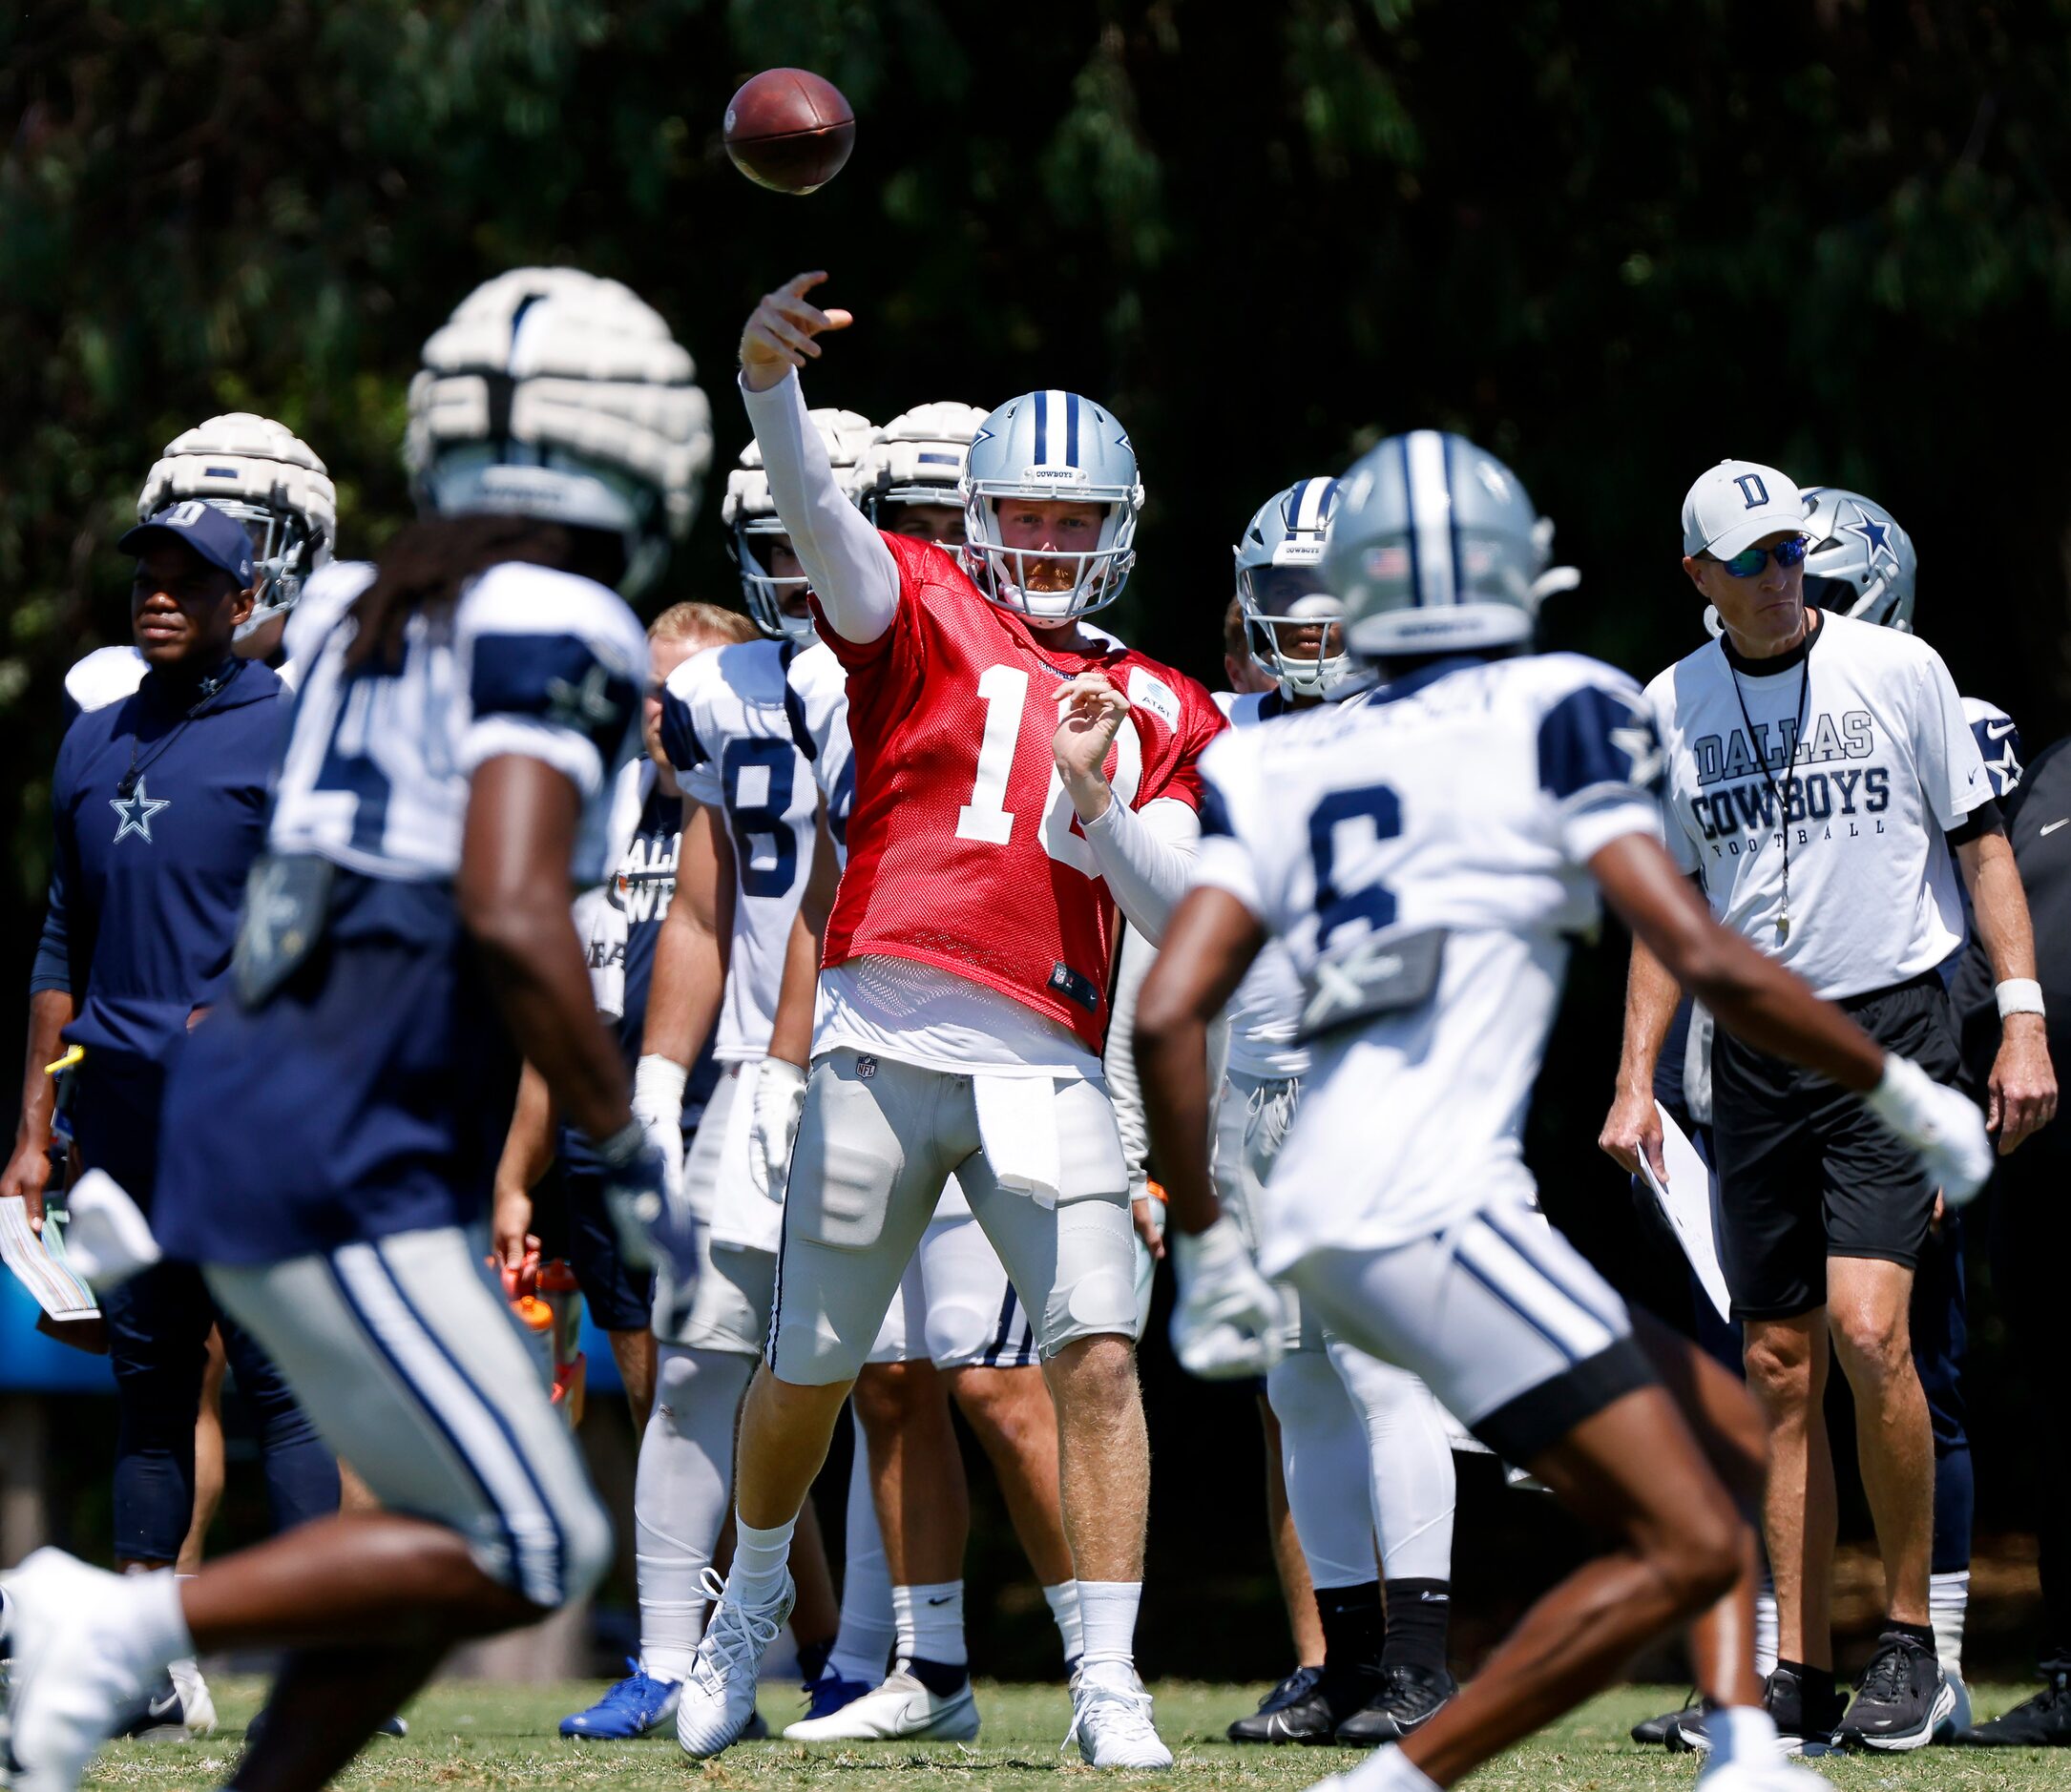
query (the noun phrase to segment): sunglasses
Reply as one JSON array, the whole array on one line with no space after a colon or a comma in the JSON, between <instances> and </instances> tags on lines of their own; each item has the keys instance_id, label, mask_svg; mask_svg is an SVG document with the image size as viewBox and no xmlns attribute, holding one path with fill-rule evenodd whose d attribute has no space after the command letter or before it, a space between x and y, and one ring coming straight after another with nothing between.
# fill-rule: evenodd
<instances>
[{"instance_id":1,"label":"sunglasses","mask_svg":"<svg viewBox=\"0 0 2071 1792\"><path fill-rule=\"evenodd\" d=\"M1772 556L1780 570L1802 565L1809 551L1809 537L1800 536L1769 548L1750 547L1730 557L1716 561L1732 576L1743 579L1754 576L1761 572Z\"/></svg>"}]
</instances>

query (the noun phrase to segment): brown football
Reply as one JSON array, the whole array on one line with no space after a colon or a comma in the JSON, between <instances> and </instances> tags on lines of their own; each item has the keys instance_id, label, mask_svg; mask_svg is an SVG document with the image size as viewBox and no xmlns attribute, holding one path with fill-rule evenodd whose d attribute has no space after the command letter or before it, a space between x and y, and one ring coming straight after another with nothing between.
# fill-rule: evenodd
<instances>
[{"instance_id":1,"label":"brown football","mask_svg":"<svg viewBox=\"0 0 2071 1792\"><path fill-rule=\"evenodd\" d=\"M730 99L722 121L727 156L745 177L767 189L797 195L809 194L829 181L845 165L855 141L854 113L840 91L826 79L806 70L781 67L753 76Z\"/></svg>"}]
</instances>

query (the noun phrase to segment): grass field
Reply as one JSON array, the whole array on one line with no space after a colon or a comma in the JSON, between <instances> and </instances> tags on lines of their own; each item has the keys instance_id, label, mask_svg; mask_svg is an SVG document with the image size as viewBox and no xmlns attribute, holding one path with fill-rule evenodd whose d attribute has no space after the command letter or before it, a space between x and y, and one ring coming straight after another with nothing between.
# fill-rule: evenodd
<instances>
[{"instance_id":1,"label":"grass field","mask_svg":"<svg viewBox=\"0 0 2071 1792\"><path fill-rule=\"evenodd\" d=\"M378 1742L339 1783L362 1792L408 1787L593 1788L597 1792L638 1792L693 1785L738 1792L890 1792L894 1788L1034 1788L1094 1779L1076 1752L1057 1752L1070 1719L1061 1687L980 1684L985 1731L977 1744L874 1745L814 1751L778 1741L740 1745L714 1762L695 1767L679 1753L671 1730L635 1744L565 1743L554 1733L558 1718L596 1697L591 1683L537 1689L448 1681L412 1705L408 1739ZM1569 1721L1473 1778L1471 1786L1507 1792L1618 1792L1618 1788L1688 1785L1695 1777L1690 1759L1635 1747L1625 1734L1635 1719L1680 1702L1683 1689L1634 1687L1604 1696ZM1195 1788L1298 1789L1360 1759L1352 1751L1234 1748L1220 1741L1226 1721L1252 1707L1258 1689L1167 1681L1155 1687L1161 1731L1179 1760L1174 1775L1104 1775L1101 1782ZM1979 1752L1935 1749L1901 1756L1851 1758L1821 1763L1836 1786L1870 1788L2071 1788L2071 1751ZM256 1679L211 1682L224 1728L212 1738L182 1745L120 1744L95 1764L89 1784L201 1791L222 1783L235 1759L239 1733L263 1690ZM1974 1688L1980 1717L1998 1714L2032 1688ZM765 1687L762 1708L774 1726L791 1718L796 1695L787 1688Z\"/></svg>"}]
</instances>

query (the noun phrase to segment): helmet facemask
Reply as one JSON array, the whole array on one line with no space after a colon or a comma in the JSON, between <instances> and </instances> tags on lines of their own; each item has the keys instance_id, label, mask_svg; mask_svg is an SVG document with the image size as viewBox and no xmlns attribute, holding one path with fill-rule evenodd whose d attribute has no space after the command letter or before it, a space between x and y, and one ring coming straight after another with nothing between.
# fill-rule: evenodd
<instances>
[{"instance_id":1,"label":"helmet facemask","mask_svg":"<svg viewBox=\"0 0 2071 1792\"><path fill-rule=\"evenodd\" d=\"M966 496L965 569L983 594L997 605L1017 612L1037 625L1056 626L1101 609L1119 597L1135 559L1133 541L1138 512L1127 492L996 490L973 484ZM1005 545L999 506L1017 499L1098 504L1106 511L1095 547L1085 550L1044 548L1015 549ZM1049 584L1051 569L1069 572L1069 583L1050 589L1031 589L1030 572L1041 572Z\"/></svg>"},{"instance_id":2,"label":"helmet facemask","mask_svg":"<svg viewBox=\"0 0 2071 1792\"><path fill-rule=\"evenodd\" d=\"M815 625L809 610L798 615L785 608L787 599L810 594L809 581L803 573L784 577L768 572L768 552L779 540L787 544L790 536L774 514L737 520L729 543L740 572L744 598L753 620L766 638L809 641L815 638Z\"/></svg>"},{"instance_id":3,"label":"helmet facemask","mask_svg":"<svg viewBox=\"0 0 2071 1792\"><path fill-rule=\"evenodd\" d=\"M1307 568L1260 568L1239 565L1237 593L1244 614L1246 639L1254 665L1276 680L1286 696L1327 697L1337 693L1356 670L1345 647L1341 623L1342 606L1334 595L1323 589L1320 574ZM1299 636L1317 631L1323 625L1312 647Z\"/></svg>"}]
</instances>

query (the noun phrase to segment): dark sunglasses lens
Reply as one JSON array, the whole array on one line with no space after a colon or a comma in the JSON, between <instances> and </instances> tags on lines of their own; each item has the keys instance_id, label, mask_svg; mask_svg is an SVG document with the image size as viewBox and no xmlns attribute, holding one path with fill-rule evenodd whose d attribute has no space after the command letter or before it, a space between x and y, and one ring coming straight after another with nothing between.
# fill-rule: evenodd
<instances>
[{"instance_id":1,"label":"dark sunglasses lens","mask_svg":"<svg viewBox=\"0 0 2071 1792\"><path fill-rule=\"evenodd\" d=\"M1767 551L1760 548L1748 548L1722 562L1726 572L1735 578L1746 578L1753 576L1761 571L1767 562L1768 555Z\"/></svg>"},{"instance_id":2,"label":"dark sunglasses lens","mask_svg":"<svg viewBox=\"0 0 2071 1792\"><path fill-rule=\"evenodd\" d=\"M1805 560L1810 545L1808 539L1802 537L1780 545L1773 551L1778 566L1787 568L1799 565Z\"/></svg>"}]
</instances>

